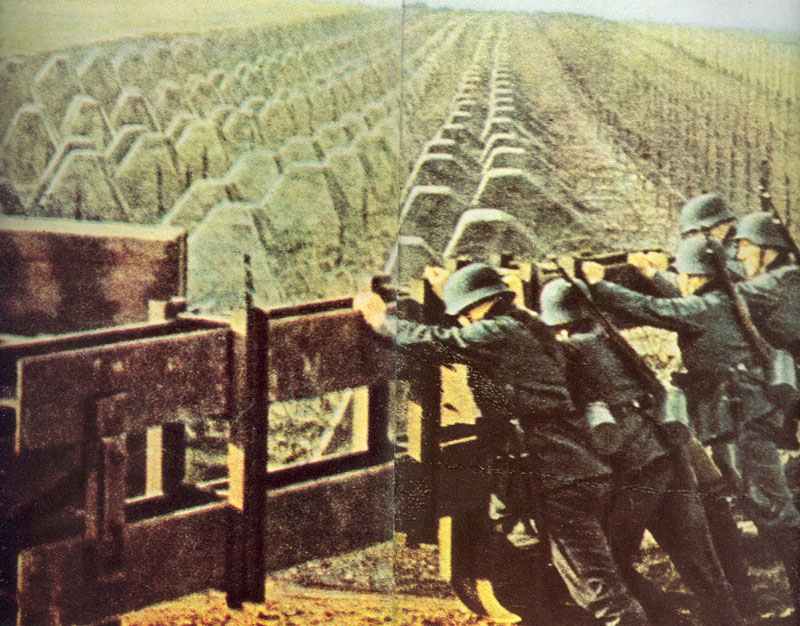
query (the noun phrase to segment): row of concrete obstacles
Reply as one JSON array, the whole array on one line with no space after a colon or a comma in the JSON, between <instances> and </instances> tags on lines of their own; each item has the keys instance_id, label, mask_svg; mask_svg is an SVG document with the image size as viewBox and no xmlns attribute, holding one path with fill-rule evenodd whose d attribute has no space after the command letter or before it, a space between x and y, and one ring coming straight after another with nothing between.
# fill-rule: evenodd
<instances>
[{"instance_id":1,"label":"row of concrete obstacles","mask_svg":"<svg viewBox=\"0 0 800 626\"><path fill-rule=\"evenodd\" d=\"M525 257L552 252L569 237L580 238L584 230L584 215L587 210L572 194L558 173L557 166L547 159L548 145L558 140L521 98L515 77L509 66L506 39L501 33L491 50L485 40L476 53L473 65L465 74L447 119L432 140L427 143L405 185L401 215L401 236L396 253L403 259L400 265L401 280L417 276L425 265L441 259L464 255L479 259L501 252Z\"/></svg>"},{"instance_id":2,"label":"row of concrete obstacles","mask_svg":"<svg viewBox=\"0 0 800 626\"><path fill-rule=\"evenodd\" d=\"M4 88L1 110L12 114L0 145L0 174L6 188L15 190L21 205L28 206L39 196L44 171L54 172L50 161L76 138L91 141L97 152L114 152L116 163L136 132L162 133L176 145L188 124L193 127L183 144L198 144L196 133L208 136L202 151L212 162L222 143L231 160L246 150L261 146L276 151L290 136L311 134L319 127L339 120L352 112L365 109L369 120L382 116L380 102L395 85L392 76L398 71L400 60L391 28L384 20L355 35L356 45L342 47L338 38L273 57L260 56L254 63L241 62L228 72L216 68L206 73L202 67L176 80L145 64L147 75L158 79L151 90L115 77L115 64L96 49L74 69L66 52L49 58L34 77L27 81L19 59L6 59L0 71ZM441 18L411 25L410 32L426 35L435 27L443 31ZM349 52L348 62L334 67L327 61L307 63L309 55L340 59L343 49ZM185 163L179 176L208 176L208 168ZM213 125L215 133L197 131L202 122ZM118 217L122 210L113 206L108 217ZM375 40L386 42L377 52L371 45ZM131 57L133 43L119 53ZM161 176L170 177L169 168L162 164ZM156 48L163 51L166 45L162 41ZM162 197L168 209L170 197ZM190 44L183 40L180 51ZM149 57L140 55L143 65ZM154 168L147 178L156 176Z\"/></svg>"},{"instance_id":3,"label":"row of concrete obstacles","mask_svg":"<svg viewBox=\"0 0 800 626\"><path fill-rule=\"evenodd\" d=\"M289 137L296 134L308 134L324 124L338 120L349 112L366 106L371 101L384 97L390 88L390 66L400 61L390 57L375 66L366 64L357 80L350 82L350 76L331 82L320 81L307 91L279 90L269 98L262 95L250 96L235 105L225 103L211 82L200 75L192 75L183 89L171 81L162 82L154 104L137 88L124 88L109 113L96 98L83 94L72 96L56 128L42 103L25 104L18 109L3 139L2 146L2 169L6 178L24 196L31 186L36 184L60 145L76 137L91 141L97 151L113 150L118 153L121 145L129 145L127 138L134 128L153 133L162 132L177 143L180 135L193 120L195 127L203 124L212 128L219 142L224 142L234 154L258 145L276 149Z\"/></svg>"},{"instance_id":4,"label":"row of concrete obstacles","mask_svg":"<svg viewBox=\"0 0 800 626\"><path fill-rule=\"evenodd\" d=\"M347 19L323 20L324 26L313 32L306 24L280 30L268 27L222 31L206 37L190 36L168 39L152 37L100 45L94 48L69 50L50 56L8 58L0 61L0 80L2 99L0 132L4 131L11 116L24 103L38 99L51 112L56 113L53 123L58 126L71 96L83 94L93 97L109 111L124 87L136 88L153 95L162 79L184 84L192 74L206 74L209 67L220 68L207 74L210 79L222 74L215 82L219 86L227 76L230 85L259 87L259 79L268 84L296 85L365 57L372 50L375 38L384 38L394 23L384 15L367 13Z\"/></svg>"}]
</instances>

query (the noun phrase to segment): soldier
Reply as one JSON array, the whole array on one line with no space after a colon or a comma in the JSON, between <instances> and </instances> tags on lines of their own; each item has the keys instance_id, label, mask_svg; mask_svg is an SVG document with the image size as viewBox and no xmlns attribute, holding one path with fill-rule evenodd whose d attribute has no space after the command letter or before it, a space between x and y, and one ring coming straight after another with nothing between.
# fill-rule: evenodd
<instances>
[{"instance_id":1,"label":"soldier","mask_svg":"<svg viewBox=\"0 0 800 626\"><path fill-rule=\"evenodd\" d=\"M800 269L790 255L792 246L781 223L768 212L758 212L747 215L741 220L735 239L737 246L737 257L742 265L747 281L737 284L737 289L745 298L757 325L771 346L789 351L796 359L800 357Z\"/></svg>"},{"instance_id":2,"label":"soldier","mask_svg":"<svg viewBox=\"0 0 800 626\"><path fill-rule=\"evenodd\" d=\"M584 299L575 293L576 286L583 290L586 298L591 297L585 284L578 280L573 286L563 279L556 279L546 284L540 295L541 320L553 327L568 352L568 377L572 384L572 396L579 410L602 402L618 431L619 448L607 450L606 458L616 473L616 492L609 516L609 541L630 586L654 617L664 610L651 585L633 570L633 562L637 554L645 528L649 529L658 542L668 553L700 602L705 619L708 623L733 624L741 621L709 533L703 506L696 494L687 493L687 485L677 484L681 473L672 454L677 443L670 442L658 428L658 410L648 392L616 349L608 334L582 303ZM746 570L742 562L735 571Z\"/></svg>"},{"instance_id":3,"label":"soldier","mask_svg":"<svg viewBox=\"0 0 800 626\"><path fill-rule=\"evenodd\" d=\"M642 324L676 331L686 373L676 378L686 392L693 424L701 441L706 444L730 438L735 441L743 472L744 497L759 529L759 536L772 545L783 561L796 595L796 568L800 558L796 538L800 528L800 517L780 461L774 435L783 425L783 417L766 392L767 377L739 323L733 302L722 290L714 263L714 255L723 254L720 244L700 237L683 240L675 257L682 298L657 298L640 294L603 280L604 268L596 263L584 263L584 273L598 303L614 313Z\"/></svg>"},{"instance_id":4,"label":"soldier","mask_svg":"<svg viewBox=\"0 0 800 626\"><path fill-rule=\"evenodd\" d=\"M708 193L688 199L682 208L679 217L680 235L682 239L705 235L721 243L725 249L728 260L728 270L736 280L743 276L743 271L736 257L736 247L734 239L736 231L737 219L721 196L715 193ZM664 271L668 260L662 255L634 253L629 256L628 261L654 282L659 293L665 297L679 297L681 294L676 282L677 276L675 272Z\"/></svg>"},{"instance_id":5,"label":"soldier","mask_svg":"<svg viewBox=\"0 0 800 626\"><path fill-rule=\"evenodd\" d=\"M357 295L354 306L378 334L392 339L401 350L433 363L455 362L468 364L470 389L483 416L512 448L521 440L531 461L530 477L549 541L552 560L577 604L589 611L600 624L623 626L650 624L642 607L626 586L611 551L605 530L603 513L609 504L613 488L612 468L592 450L567 389L565 353L548 328L530 312L517 308L512 302L512 294L493 267L475 262L450 275L442 291L447 314L457 317L461 327L424 325L401 319L387 312L385 303L375 294ZM441 271L428 274L435 292L441 289L445 276ZM508 624L522 619L512 613L497 620Z\"/></svg>"},{"instance_id":6,"label":"soldier","mask_svg":"<svg viewBox=\"0 0 800 626\"><path fill-rule=\"evenodd\" d=\"M742 218L736 237L738 246L737 255L743 266L747 280L736 284L737 291L744 297L755 323L764 337L773 346L788 352L800 363L800 268L793 261L791 254L793 246L783 225L769 212L756 212ZM795 607L800 607L800 523L796 518L796 510L780 497L756 494L750 499L762 503L763 507L750 507L749 511L761 532L774 536L774 540L787 546L785 563L795 599ZM796 403L785 416L785 423L768 441L748 440L749 445L758 447L752 454L761 454L771 458L778 454L771 442L776 441L795 449L798 444L797 430L800 408ZM771 493L783 493L782 486L771 485L771 474L753 482L749 489L769 488ZM795 531L786 533L782 518L795 521ZM765 464L771 473L772 463ZM795 612L800 616L800 608Z\"/></svg>"}]
</instances>

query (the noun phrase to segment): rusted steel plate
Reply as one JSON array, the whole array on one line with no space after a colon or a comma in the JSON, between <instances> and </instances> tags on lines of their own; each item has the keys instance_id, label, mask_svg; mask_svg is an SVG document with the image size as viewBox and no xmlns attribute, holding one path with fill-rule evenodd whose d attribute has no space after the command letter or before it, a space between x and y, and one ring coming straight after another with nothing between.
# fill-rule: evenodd
<instances>
[{"instance_id":1,"label":"rusted steel plate","mask_svg":"<svg viewBox=\"0 0 800 626\"><path fill-rule=\"evenodd\" d=\"M86 543L77 538L30 548L20 554L18 598L23 624L46 623L40 618L47 615L47 600L51 599L61 606L63 624L92 623L110 615L127 612L152 604L211 588L222 589L224 575L227 511L224 502L182 511L128 525L124 528L123 578L118 582L103 583L92 578Z\"/></svg>"},{"instance_id":2,"label":"rusted steel plate","mask_svg":"<svg viewBox=\"0 0 800 626\"><path fill-rule=\"evenodd\" d=\"M18 396L21 414L18 431L17 449L45 448L57 444L75 443L84 439L88 419L93 415L95 399L126 391L131 411L126 412L127 421L122 430L140 430L182 415L194 414L207 415L225 413L228 407L229 386L228 331L221 329L195 332L25 358L18 362Z\"/></svg>"},{"instance_id":3,"label":"rusted steel plate","mask_svg":"<svg viewBox=\"0 0 800 626\"><path fill-rule=\"evenodd\" d=\"M30 335L41 333L57 333L146 320L148 299L165 299L185 293L186 242L185 232L175 228L80 222L69 220L4 218L0 232L0 256L3 260L0 271L0 329L11 334Z\"/></svg>"},{"instance_id":4,"label":"rusted steel plate","mask_svg":"<svg viewBox=\"0 0 800 626\"><path fill-rule=\"evenodd\" d=\"M269 397L271 401L295 399L318 396L326 392L372 384L385 378L390 371L391 351L375 338L359 313L350 310L270 321L269 332L270 349L269 364Z\"/></svg>"},{"instance_id":5,"label":"rusted steel plate","mask_svg":"<svg viewBox=\"0 0 800 626\"><path fill-rule=\"evenodd\" d=\"M387 463L369 468L269 491L267 497L267 515L265 533L265 556L267 570L279 569L311 559L320 558L349 551L375 543L391 539L394 521L393 505L394 487L393 479L394 463Z\"/></svg>"}]
</instances>

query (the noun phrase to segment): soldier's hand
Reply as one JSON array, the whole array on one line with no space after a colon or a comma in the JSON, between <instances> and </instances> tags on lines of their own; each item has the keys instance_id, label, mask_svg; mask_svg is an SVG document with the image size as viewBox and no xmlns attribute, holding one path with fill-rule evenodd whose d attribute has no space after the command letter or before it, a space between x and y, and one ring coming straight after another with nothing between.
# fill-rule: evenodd
<instances>
[{"instance_id":1,"label":"soldier's hand","mask_svg":"<svg viewBox=\"0 0 800 626\"><path fill-rule=\"evenodd\" d=\"M605 268L603 265L593 261L586 261L581 266L582 273L587 283L593 285L603 280L605 276Z\"/></svg>"},{"instance_id":2,"label":"soldier's hand","mask_svg":"<svg viewBox=\"0 0 800 626\"><path fill-rule=\"evenodd\" d=\"M386 304L380 296L372 292L361 292L354 297L353 304L353 309L360 312L366 321L372 328L376 330L382 326L386 317Z\"/></svg>"},{"instance_id":3,"label":"soldier's hand","mask_svg":"<svg viewBox=\"0 0 800 626\"><path fill-rule=\"evenodd\" d=\"M666 254L662 252L652 251L647 253L647 257L651 264L659 271L665 271L669 268L670 264L670 257Z\"/></svg>"},{"instance_id":4,"label":"soldier's hand","mask_svg":"<svg viewBox=\"0 0 800 626\"><path fill-rule=\"evenodd\" d=\"M638 272L647 278L653 278L657 270L647 253L639 252L629 253L627 260L628 264L640 271Z\"/></svg>"},{"instance_id":5,"label":"soldier's hand","mask_svg":"<svg viewBox=\"0 0 800 626\"><path fill-rule=\"evenodd\" d=\"M433 291L439 298L443 298L443 292L444 286L449 276L449 272L443 268L435 266L427 266L423 273L423 278L428 281Z\"/></svg>"}]
</instances>

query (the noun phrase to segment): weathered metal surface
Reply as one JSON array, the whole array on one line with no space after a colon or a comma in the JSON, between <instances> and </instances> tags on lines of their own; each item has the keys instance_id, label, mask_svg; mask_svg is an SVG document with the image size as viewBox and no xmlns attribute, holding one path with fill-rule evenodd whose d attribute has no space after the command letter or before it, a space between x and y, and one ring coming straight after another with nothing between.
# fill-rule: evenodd
<instances>
[{"instance_id":1,"label":"weathered metal surface","mask_svg":"<svg viewBox=\"0 0 800 626\"><path fill-rule=\"evenodd\" d=\"M223 329L194 332L24 358L18 362L18 397L21 413L18 428L17 449L46 448L56 442L63 444L76 443L84 439L88 402L95 398L117 392L128 392L128 401L135 410L125 413L126 422L122 427L122 431L141 430L184 415L197 414L205 415L220 414L227 412L229 391L228 358L229 331Z\"/></svg>"},{"instance_id":2,"label":"weathered metal surface","mask_svg":"<svg viewBox=\"0 0 800 626\"><path fill-rule=\"evenodd\" d=\"M270 343L269 396L272 401L295 399L318 396L326 392L361 386L367 386L386 378L390 361L390 350L384 350L374 338L360 314L351 310L346 310L270 321Z\"/></svg>"},{"instance_id":3,"label":"weathered metal surface","mask_svg":"<svg viewBox=\"0 0 800 626\"><path fill-rule=\"evenodd\" d=\"M165 300L185 293L186 243L185 231L175 228L77 222L72 220L6 218L0 230L0 257L3 261L0 271L0 327L4 332L23 335L66 332L145 320L148 313L148 299Z\"/></svg>"},{"instance_id":4,"label":"weathered metal surface","mask_svg":"<svg viewBox=\"0 0 800 626\"><path fill-rule=\"evenodd\" d=\"M18 600L23 623L38 624L49 599L60 608L62 623L91 623L112 615L127 612L158 602L211 588L221 588L224 578L227 509L223 502L186 510L124 526L123 534L124 550L122 555L126 576L120 579L102 580L94 576L84 540L76 538L34 547L23 551L20 556Z\"/></svg>"}]
</instances>

